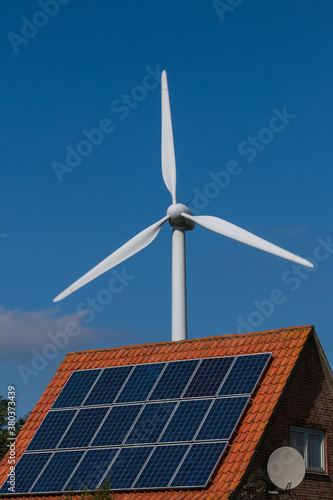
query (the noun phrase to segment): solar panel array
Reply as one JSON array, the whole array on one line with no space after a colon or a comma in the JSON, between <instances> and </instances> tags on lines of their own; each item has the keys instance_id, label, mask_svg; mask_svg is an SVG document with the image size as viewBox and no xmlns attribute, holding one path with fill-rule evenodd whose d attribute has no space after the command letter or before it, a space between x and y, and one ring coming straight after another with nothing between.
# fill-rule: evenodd
<instances>
[{"instance_id":1,"label":"solar panel array","mask_svg":"<svg viewBox=\"0 0 333 500\"><path fill-rule=\"evenodd\" d=\"M44 493L90 490L100 487L108 477L112 491L123 490L205 487L212 475L223 453L270 358L270 352L236 357L220 357L74 371L41 424L15 468L16 484L15 493ZM1 488L0 493L10 493L8 479Z\"/></svg>"}]
</instances>

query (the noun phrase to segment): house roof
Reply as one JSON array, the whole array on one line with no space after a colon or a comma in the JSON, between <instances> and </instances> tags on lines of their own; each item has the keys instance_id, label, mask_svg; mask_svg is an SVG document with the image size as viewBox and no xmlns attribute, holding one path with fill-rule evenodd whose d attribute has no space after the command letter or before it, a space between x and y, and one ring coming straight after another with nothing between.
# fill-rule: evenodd
<instances>
[{"instance_id":1,"label":"house roof","mask_svg":"<svg viewBox=\"0 0 333 500\"><path fill-rule=\"evenodd\" d=\"M318 342L313 326L302 326L264 332L218 336L184 341L139 345L69 353L59 367L53 378L22 429L16 441L16 455L18 460L24 451L73 370L100 368L115 366L211 357L240 355L271 352L272 360L265 374L253 395L245 415L231 441L228 450L224 455L212 478L211 484L204 489L193 490L134 492L117 493L114 499L125 500L173 500L214 499L216 494L221 498L227 498L239 485L261 440L262 436L282 394L303 348L310 337L314 336L326 375L331 380L331 373L325 364L325 359ZM5 481L9 467L5 457L0 464L0 485ZM24 497L29 499L50 497L52 495L31 495Z\"/></svg>"}]
</instances>

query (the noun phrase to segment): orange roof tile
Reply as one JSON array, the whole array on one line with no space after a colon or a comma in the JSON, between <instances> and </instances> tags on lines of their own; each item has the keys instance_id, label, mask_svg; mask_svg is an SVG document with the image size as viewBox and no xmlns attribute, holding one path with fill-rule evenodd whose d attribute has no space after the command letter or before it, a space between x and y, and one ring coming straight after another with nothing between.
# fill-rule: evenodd
<instances>
[{"instance_id":1,"label":"orange roof tile","mask_svg":"<svg viewBox=\"0 0 333 500\"><path fill-rule=\"evenodd\" d=\"M116 493L115 500L213 500L217 494L220 499L226 499L238 486L248 466L285 387L286 383L307 340L314 332L313 326L302 326L265 332L219 336L192 340L101 349L73 353L69 353L59 367L57 371L16 440L17 452L17 459L21 456L40 423L46 414L73 370L85 368L96 368L112 366L193 358L238 355L263 352L272 352L272 360L264 377L257 389L237 431L234 435L228 449L207 488L199 490L161 491ZM6 456L0 464L0 485L4 482L9 469ZM31 500L36 497L42 500L51 498L45 495L22 497ZM53 499L59 498L52 495Z\"/></svg>"}]
</instances>

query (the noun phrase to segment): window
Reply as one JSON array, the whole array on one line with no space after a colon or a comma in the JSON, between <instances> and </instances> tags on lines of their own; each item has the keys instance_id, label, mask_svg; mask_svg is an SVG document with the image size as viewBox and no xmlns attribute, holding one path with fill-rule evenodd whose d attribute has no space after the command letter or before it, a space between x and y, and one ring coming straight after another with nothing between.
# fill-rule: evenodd
<instances>
[{"instance_id":1,"label":"window","mask_svg":"<svg viewBox=\"0 0 333 500\"><path fill-rule=\"evenodd\" d=\"M299 451L304 458L306 470L312 472L326 472L325 459L325 435L324 431L295 427L291 427L290 432L290 446Z\"/></svg>"}]
</instances>

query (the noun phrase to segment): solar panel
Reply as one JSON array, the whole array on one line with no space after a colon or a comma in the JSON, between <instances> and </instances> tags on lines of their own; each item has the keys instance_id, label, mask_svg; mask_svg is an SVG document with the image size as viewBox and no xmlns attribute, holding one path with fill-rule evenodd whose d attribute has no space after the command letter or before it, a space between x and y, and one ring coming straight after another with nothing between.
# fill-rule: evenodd
<instances>
[{"instance_id":1,"label":"solar panel","mask_svg":"<svg viewBox=\"0 0 333 500\"><path fill-rule=\"evenodd\" d=\"M112 448L110 449L100 449L88 450L72 476L68 481L65 487L65 491L71 489L74 491L84 490L85 488L92 490L96 488L104 477L106 472L109 467L112 460L118 452L117 448Z\"/></svg>"},{"instance_id":2,"label":"solar panel","mask_svg":"<svg viewBox=\"0 0 333 500\"><path fill-rule=\"evenodd\" d=\"M84 447L88 446L96 431L109 409L106 407L100 407L98 408L80 409L67 432L62 439L58 446L59 449L66 448Z\"/></svg>"},{"instance_id":3,"label":"solar panel","mask_svg":"<svg viewBox=\"0 0 333 500\"><path fill-rule=\"evenodd\" d=\"M91 490L102 485L106 478L110 478L111 489L121 490L205 487L211 477L233 432L244 412L249 399L269 360L270 353L233 357L220 357L116 367L73 372L16 466L20 476L18 493L62 493L73 487L73 491ZM1 493L7 493L8 482L1 488Z\"/></svg>"},{"instance_id":4,"label":"solar panel","mask_svg":"<svg viewBox=\"0 0 333 500\"><path fill-rule=\"evenodd\" d=\"M213 404L196 438L197 441L206 440L228 440L230 437L248 401L249 397L235 397L231 398L216 399Z\"/></svg>"},{"instance_id":5,"label":"solar panel","mask_svg":"<svg viewBox=\"0 0 333 500\"><path fill-rule=\"evenodd\" d=\"M33 450L54 449L57 445L66 429L74 417L78 410L58 410L60 411L49 412L44 419L37 432L28 445L27 450Z\"/></svg>"},{"instance_id":6,"label":"solar panel","mask_svg":"<svg viewBox=\"0 0 333 500\"><path fill-rule=\"evenodd\" d=\"M200 365L186 391L183 397L193 397L214 396L221 384L221 383L234 359L233 357L224 357L220 358L211 358L203 359Z\"/></svg>"},{"instance_id":7,"label":"solar panel","mask_svg":"<svg viewBox=\"0 0 333 500\"><path fill-rule=\"evenodd\" d=\"M110 481L110 486L112 490L123 489L130 489L132 485L154 448L153 446L146 447L142 446L122 448L119 454L106 475Z\"/></svg>"},{"instance_id":8,"label":"solar panel","mask_svg":"<svg viewBox=\"0 0 333 500\"><path fill-rule=\"evenodd\" d=\"M188 445L175 445L171 446L162 446L156 447L153 453L149 459L146 465L133 486L134 489L157 488L163 488L167 487L172 477L189 447Z\"/></svg>"},{"instance_id":9,"label":"solar panel","mask_svg":"<svg viewBox=\"0 0 333 500\"><path fill-rule=\"evenodd\" d=\"M101 372L101 370L97 369L89 370L74 371L60 393L52 407L53 408L59 408L80 406L86 395Z\"/></svg>"},{"instance_id":10,"label":"solar panel","mask_svg":"<svg viewBox=\"0 0 333 500\"><path fill-rule=\"evenodd\" d=\"M211 400L207 400L181 401L166 428L159 442L192 441L201 422L211 404Z\"/></svg>"},{"instance_id":11,"label":"solar panel","mask_svg":"<svg viewBox=\"0 0 333 500\"><path fill-rule=\"evenodd\" d=\"M161 372L165 366L165 363L151 363L153 364L136 365L131 375L117 399L117 403L124 402L132 402L145 401L147 398L153 386L156 382Z\"/></svg>"},{"instance_id":12,"label":"solar panel","mask_svg":"<svg viewBox=\"0 0 333 500\"><path fill-rule=\"evenodd\" d=\"M112 407L110 412L104 422L93 441L91 446L103 446L118 445L122 444L131 427L142 407L142 405L124 405Z\"/></svg>"},{"instance_id":13,"label":"solar panel","mask_svg":"<svg viewBox=\"0 0 333 500\"><path fill-rule=\"evenodd\" d=\"M40 493L45 492L58 492L62 490L69 478L69 477L84 453L84 451L66 451L62 452L55 452L53 456L34 485L31 489L32 492Z\"/></svg>"},{"instance_id":14,"label":"solar panel","mask_svg":"<svg viewBox=\"0 0 333 500\"><path fill-rule=\"evenodd\" d=\"M51 457L52 453L32 453L23 455L15 466L15 473L14 492L19 493L28 492L32 485L50 457ZM14 491L8 488L13 488L13 486L10 482L10 476L5 482L0 490L0 493L3 494L7 493L12 495Z\"/></svg>"},{"instance_id":15,"label":"solar panel","mask_svg":"<svg viewBox=\"0 0 333 500\"><path fill-rule=\"evenodd\" d=\"M171 402L167 403L150 403L146 405L139 417L125 442L127 444L147 444L156 442L162 431L174 408L176 406L176 402Z\"/></svg>"},{"instance_id":16,"label":"solar panel","mask_svg":"<svg viewBox=\"0 0 333 500\"><path fill-rule=\"evenodd\" d=\"M215 443L193 444L177 473L169 486L174 487L205 487L226 446L225 442L219 443Z\"/></svg>"},{"instance_id":17,"label":"solar panel","mask_svg":"<svg viewBox=\"0 0 333 500\"><path fill-rule=\"evenodd\" d=\"M181 396L188 382L199 362L199 360L190 360L184 361L169 362L166 368L158 382L153 392L149 398L149 400L171 399L178 398Z\"/></svg>"},{"instance_id":18,"label":"solar panel","mask_svg":"<svg viewBox=\"0 0 333 500\"><path fill-rule=\"evenodd\" d=\"M116 367L108 368L104 369L101 375L83 405L92 405L109 404L113 402L125 381L132 370L134 366L123 366L121 367Z\"/></svg>"},{"instance_id":19,"label":"solar panel","mask_svg":"<svg viewBox=\"0 0 333 500\"><path fill-rule=\"evenodd\" d=\"M236 360L219 393L220 395L243 394L251 394L259 378L271 355L269 352L264 354L259 354L243 356L239 356Z\"/></svg>"}]
</instances>

